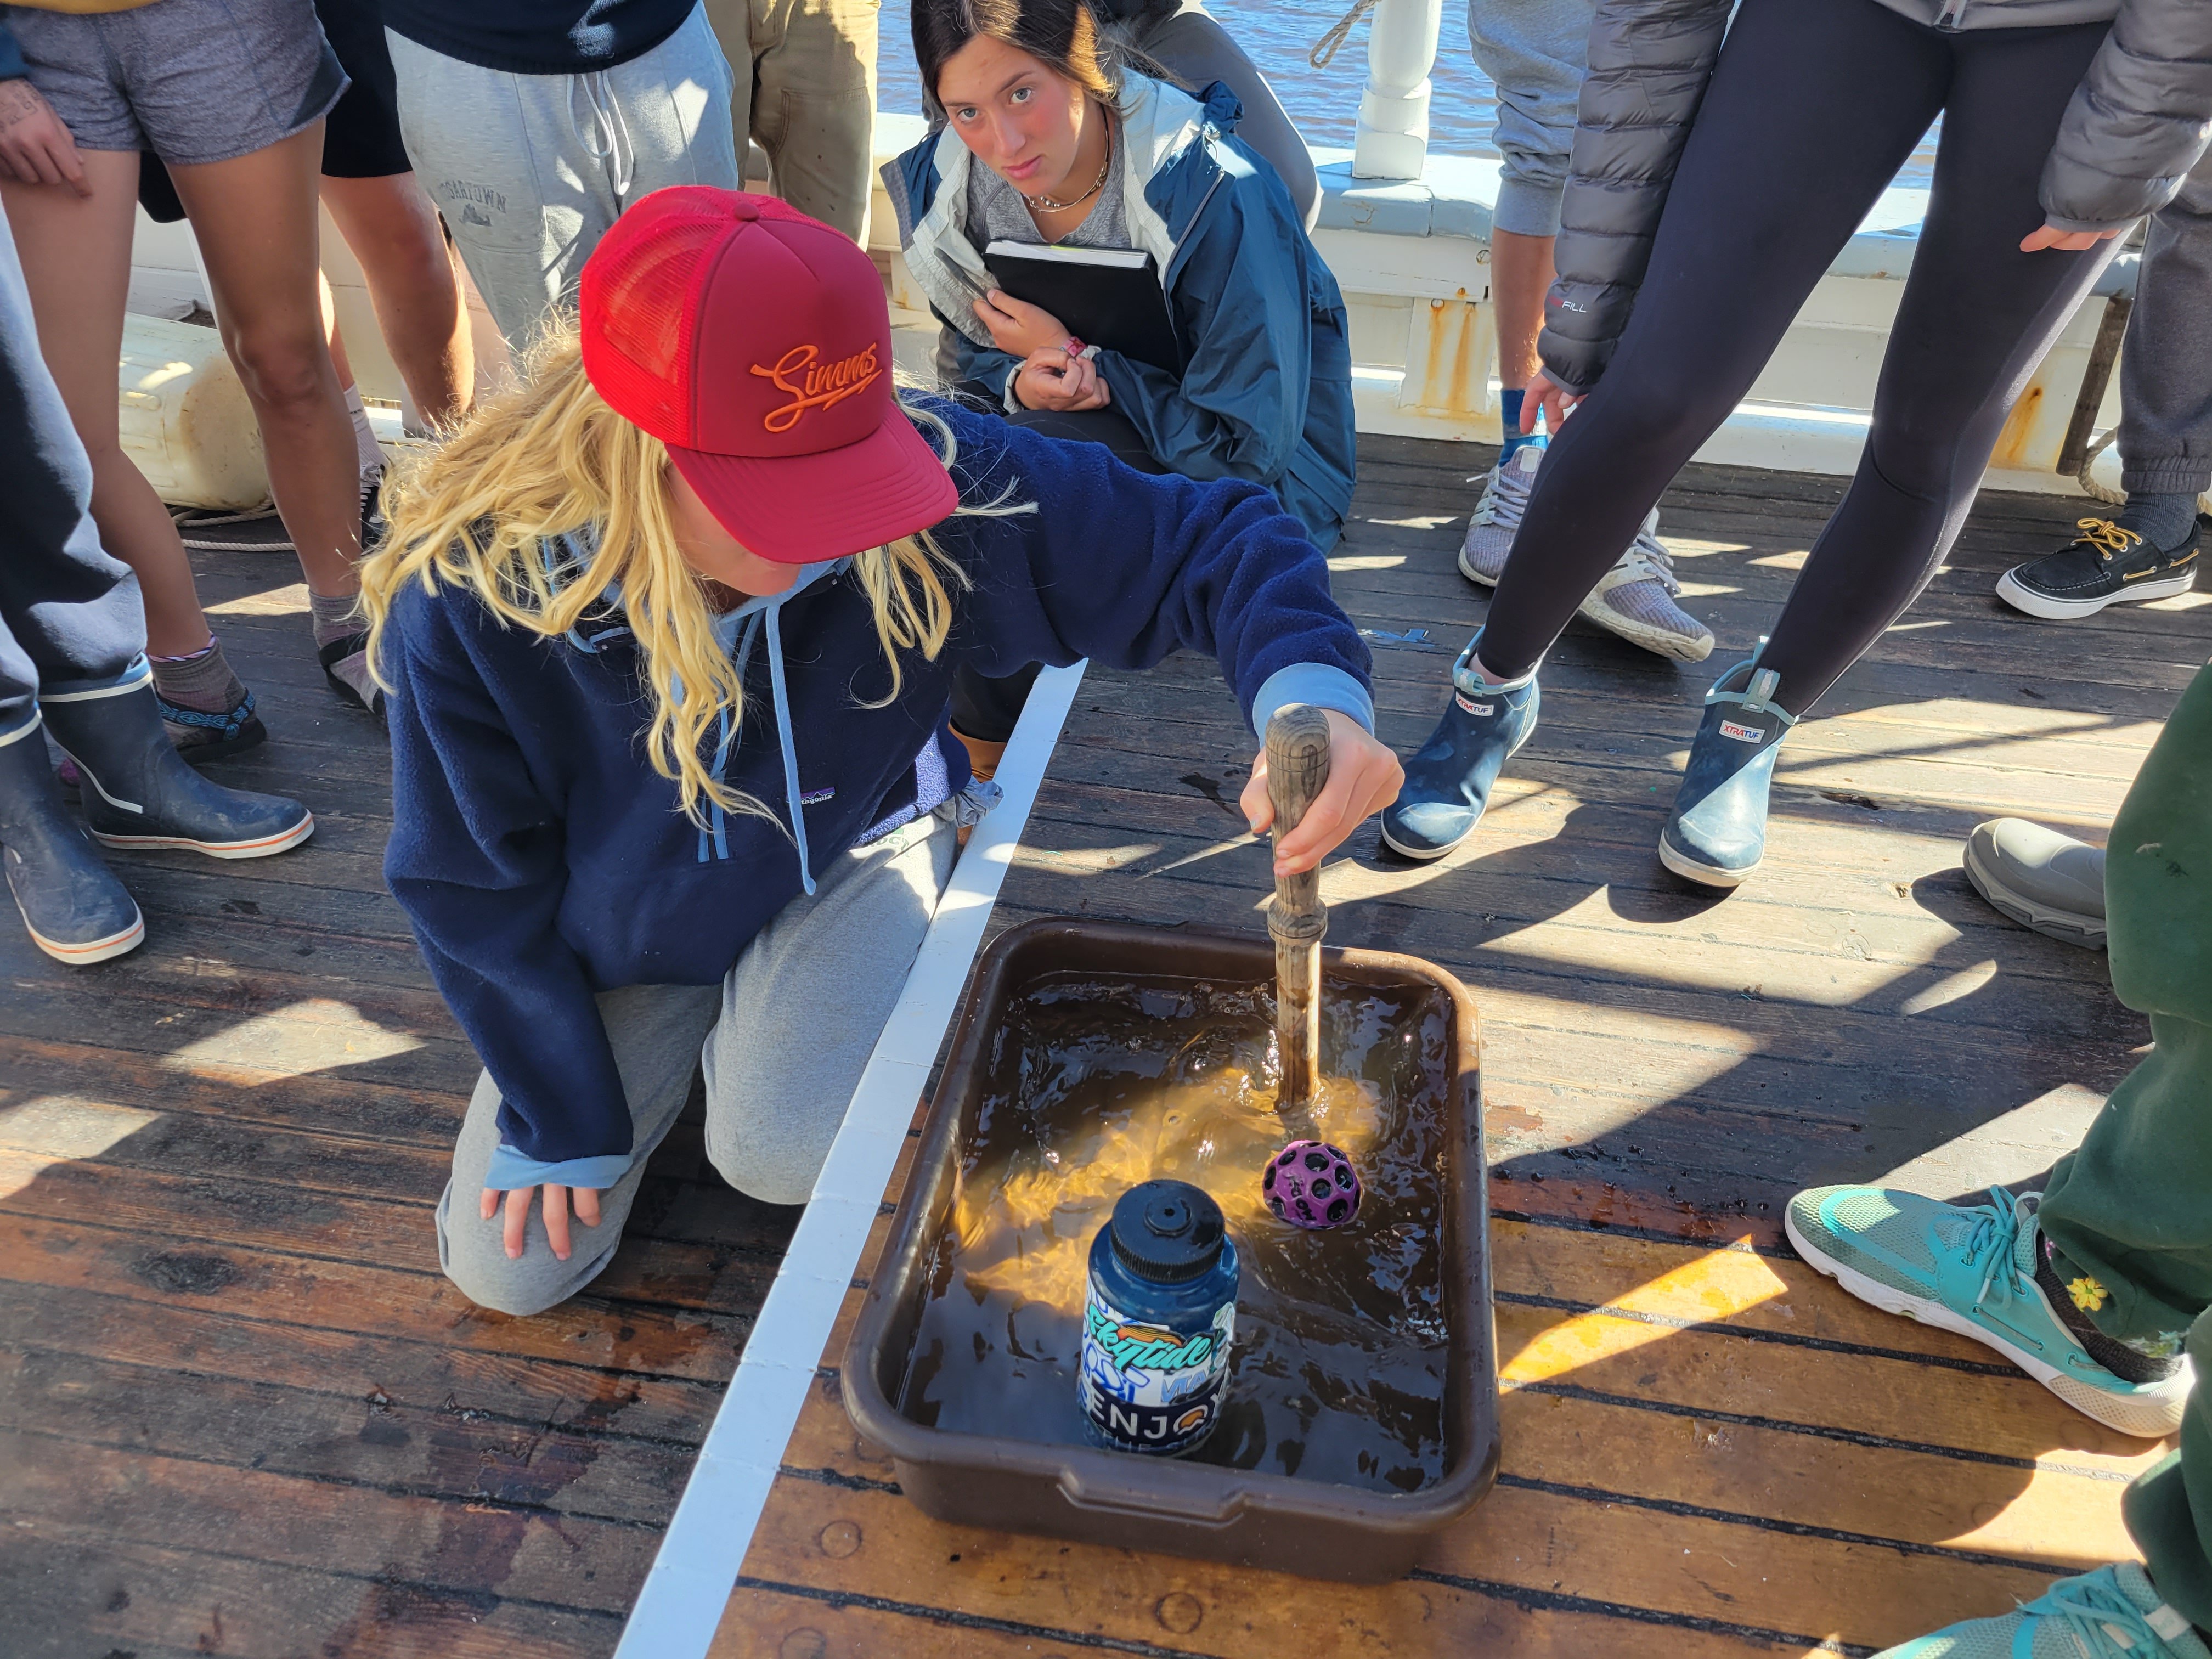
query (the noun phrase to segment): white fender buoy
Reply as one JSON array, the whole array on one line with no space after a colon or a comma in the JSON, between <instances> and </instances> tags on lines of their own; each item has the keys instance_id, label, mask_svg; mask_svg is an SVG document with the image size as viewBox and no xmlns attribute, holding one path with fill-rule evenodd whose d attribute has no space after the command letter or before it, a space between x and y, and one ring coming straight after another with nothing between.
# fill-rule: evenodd
<instances>
[{"instance_id":1,"label":"white fender buoy","mask_svg":"<svg viewBox=\"0 0 2212 1659\"><path fill-rule=\"evenodd\" d=\"M261 437L249 400L214 328L132 313L126 315L118 374L120 445L163 501L175 506L243 511L268 502L270 493Z\"/></svg>"}]
</instances>

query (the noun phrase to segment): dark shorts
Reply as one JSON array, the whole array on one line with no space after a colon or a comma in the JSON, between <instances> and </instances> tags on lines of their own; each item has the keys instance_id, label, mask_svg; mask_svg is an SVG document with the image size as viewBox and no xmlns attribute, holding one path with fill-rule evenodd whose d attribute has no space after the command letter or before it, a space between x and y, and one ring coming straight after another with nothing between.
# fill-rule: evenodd
<instances>
[{"instance_id":1,"label":"dark shorts","mask_svg":"<svg viewBox=\"0 0 2212 1659\"><path fill-rule=\"evenodd\" d=\"M413 169L402 141L398 113L397 80L386 44L378 0L313 0L325 36L352 83L326 118L322 173L334 178L379 178L409 173Z\"/></svg>"},{"instance_id":2,"label":"dark shorts","mask_svg":"<svg viewBox=\"0 0 2212 1659\"><path fill-rule=\"evenodd\" d=\"M152 151L171 165L205 165L252 154L293 136L327 115L347 88L347 77L317 23L312 0L155 0L155 3L117 13L72 14L18 5L0 6L0 15L25 55L30 78L83 149Z\"/></svg>"}]
</instances>

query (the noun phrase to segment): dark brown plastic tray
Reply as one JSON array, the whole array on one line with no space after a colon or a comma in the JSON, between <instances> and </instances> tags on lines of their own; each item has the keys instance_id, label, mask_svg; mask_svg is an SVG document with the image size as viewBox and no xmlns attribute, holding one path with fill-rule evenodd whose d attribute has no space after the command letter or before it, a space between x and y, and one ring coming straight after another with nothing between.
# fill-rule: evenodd
<instances>
[{"instance_id":1,"label":"dark brown plastic tray","mask_svg":"<svg viewBox=\"0 0 2212 1659\"><path fill-rule=\"evenodd\" d=\"M1326 951L1323 981L1423 990L1449 1005L1445 1098L1437 1103L1455 1129L1446 1135L1443 1310L1449 1340L1444 1407L1445 1468L1441 1480L1415 1492L1401 1494L1092 1449L938 1430L908 1419L896 1407L929 1289L928 1260L957 1198L959 1157L986 1069L988 1041L1011 1001L1044 976L1172 977L1249 984L1273 980L1273 947L1267 938L1047 918L1009 930L981 960L904 1194L843 1363L842 1395L855 1429L892 1457L904 1496L939 1520L1195 1557L1328 1579L1378 1583L1406 1575L1442 1530L1480 1500L1494 1480L1499 1452L1476 1014L1470 994L1452 975L1410 956L1360 951Z\"/></svg>"}]
</instances>

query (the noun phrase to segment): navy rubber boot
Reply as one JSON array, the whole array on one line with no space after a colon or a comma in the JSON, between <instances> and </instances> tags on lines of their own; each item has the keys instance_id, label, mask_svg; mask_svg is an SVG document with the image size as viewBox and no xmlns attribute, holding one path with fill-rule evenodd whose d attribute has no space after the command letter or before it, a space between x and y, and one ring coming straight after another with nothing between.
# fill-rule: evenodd
<instances>
[{"instance_id":1,"label":"navy rubber boot","mask_svg":"<svg viewBox=\"0 0 2212 1659\"><path fill-rule=\"evenodd\" d=\"M128 891L106 865L88 832L63 805L50 768L39 720L34 712L28 723L0 736L0 866L4 866L7 886L34 943L50 956L68 964L86 964L120 955L139 945L145 935L143 917Z\"/></svg>"},{"instance_id":2,"label":"navy rubber boot","mask_svg":"<svg viewBox=\"0 0 2212 1659\"><path fill-rule=\"evenodd\" d=\"M1480 636L1479 633L1454 665L1452 696L1427 744L1404 764L1405 781L1395 802L1382 814L1381 834L1383 844L1403 857L1425 861L1442 857L1466 839L1479 823L1503 763L1525 744L1536 726L1540 695L1533 673L1511 688L1486 688L1471 666Z\"/></svg>"},{"instance_id":3,"label":"navy rubber boot","mask_svg":"<svg viewBox=\"0 0 2212 1659\"><path fill-rule=\"evenodd\" d=\"M1659 856L1667 868L1692 882L1732 889L1755 868L1763 857L1771 782L1781 742L1797 720L1770 701L1779 681L1774 671L1758 668L1756 658L1729 669L1708 693L1704 718L1691 750L1672 812L1659 838Z\"/></svg>"},{"instance_id":4,"label":"navy rubber boot","mask_svg":"<svg viewBox=\"0 0 2212 1659\"><path fill-rule=\"evenodd\" d=\"M94 839L110 847L185 848L222 859L254 859L288 850L312 835L314 819L304 806L290 799L225 788L202 776L179 756L163 728L150 674L143 659L115 683L42 689L40 702L50 730L82 775L82 799Z\"/></svg>"}]
</instances>

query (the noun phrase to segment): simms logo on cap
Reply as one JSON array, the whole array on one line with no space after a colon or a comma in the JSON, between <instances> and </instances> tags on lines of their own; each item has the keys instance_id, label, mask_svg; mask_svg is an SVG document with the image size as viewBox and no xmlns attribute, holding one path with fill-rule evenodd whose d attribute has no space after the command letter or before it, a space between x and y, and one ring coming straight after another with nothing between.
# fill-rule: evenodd
<instances>
[{"instance_id":1,"label":"simms logo on cap","mask_svg":"<svg viewBox=\"0 0 2212 1659\"><path fill-rule=\"evenodd\" d=\"M1756 744L1763 742L1765 733L1759 728L1723 720L1719 727L1723 735L1731 738Z\"/></svg>"},{"instance_id":2,"label":"simms logo on cap","mask_svg":"<svg viewBox=\"0 0 2212 1659\"><path fill-rule=\"evenodd\" d=\"M831 406L872 385L880 375L876 342L871 341L862 350L834 362L820 363L820 347L811 343L793 347L772 366L752 364L750 374L770 380L793 400L768 410L761 422L767 431L779 434L788 431L811 410Z\"/></svg>"}]
</instances>

